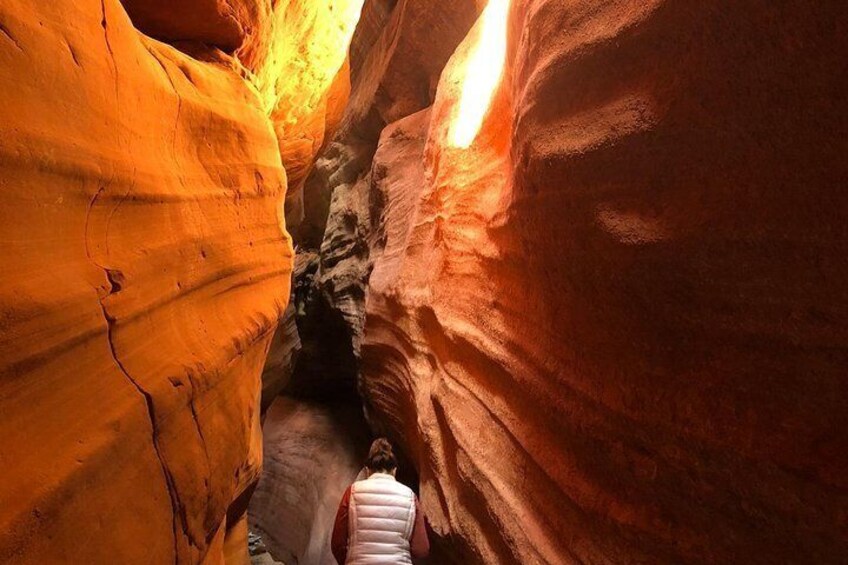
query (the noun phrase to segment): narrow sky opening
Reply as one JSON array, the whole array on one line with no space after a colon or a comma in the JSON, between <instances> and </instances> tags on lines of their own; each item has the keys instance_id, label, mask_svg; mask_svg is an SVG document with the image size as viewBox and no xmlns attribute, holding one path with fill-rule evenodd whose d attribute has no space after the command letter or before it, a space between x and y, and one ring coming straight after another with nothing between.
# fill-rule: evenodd
<instances>
[{"instance_id":1,"label":"narrow sky opening","mask_svg":"<svg viewBox=\"0 0 848 565\"><path fill-rule=\"evenodd\" d=\"M506 55L507 27L507 18L510 4L509 0L490 0L481 17L480 28L476 43L471 49L465 64L462 91L456 115L452 122L449 134L451 145L461 148L469 147L478 134L503 74Z\"/></svg>"}]
</instances>

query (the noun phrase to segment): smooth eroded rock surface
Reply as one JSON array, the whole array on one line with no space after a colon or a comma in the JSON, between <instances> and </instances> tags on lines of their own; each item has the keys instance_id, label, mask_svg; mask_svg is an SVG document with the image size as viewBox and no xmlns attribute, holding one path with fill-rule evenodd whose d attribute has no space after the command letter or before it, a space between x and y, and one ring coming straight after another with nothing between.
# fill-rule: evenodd
<instances>
[{"instance_id":1,"label":"smooth eroded rock surface","mask_svg":"<svg viewBox=\"0 0 848 565\"><path fill-rule=\"evenodd\" d=\"M466 150L451 142L450 129L459 107L459 88L476 34L472 32L442 76L416 186L410 172L390 180L385 247L371 275L363 343L363 389L372 419L390 428L419 466L422 501L435 529L461 545L470 560L488 563L709 563L842 562L847 551L848 401L844 368L848 365L846 262L845 130L848 120L843 101L845 34L840 31L845 8L834 4L813 11L804 2L610 2L513 0L506 73L477 138Z\"/></svg>"},{"instance_id":2,"label":"smooth eroded rock surface","mask_svg":"<svg viewBox=\"0 0 848 565\"><path fill-rule=\"evenodd\" d=\"M283 225L284 174L274 133L255 96L224 56L216 63L202 63L136 32L118 0L31 2L9 0L0 4L0 84L3 91L0 127L0 232L3 275L0 279L0 436L0 465L0 561L20 563L219 563L235 553L227 537L242 536L243 497L258 478L261 461L259 418L260 374L271 336L288 298L292 251Z\"/></svg>"},{"instance_id":3,"label":"smooth eroded rock surface","mask_svg":"<svg viewBox=\"0 0 848 565\"><path fill-rule=\"evenodd\" d=\"M269 16L271 7L270 0L121 0L135 27L147 35L168 43L185 41L198 42L231 53L240 47L253 34L258 33Z\"/></svg>"}]
</instances>

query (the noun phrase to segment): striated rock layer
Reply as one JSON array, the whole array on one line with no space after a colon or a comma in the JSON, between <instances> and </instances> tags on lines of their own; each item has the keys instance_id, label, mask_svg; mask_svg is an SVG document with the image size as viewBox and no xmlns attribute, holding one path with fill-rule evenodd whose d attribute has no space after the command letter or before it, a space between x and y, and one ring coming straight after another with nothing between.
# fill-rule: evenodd
<instances>
[{"instance_id":1,"label":"striated rock layer","mask_svg":"<svg viewBox=\"0 0 848 565\"><path fill-rule=\"evenodd\" d=\"M442 75L428 130L424 115L405 120L385 131L372 170L383 170L387 200L370 282L362 354L362 388L372 421L389 429L419 465L423 505L436 531L458 542L470 561L490 563L840 563L848 552L848 443L846 251L846 113L842 6L763 2L512 0L506 70L478 135L468 148L458 146L450 131L459 114L460 89L481 28L471 32Z\"/></svg>"},{"instance_id":2,"label":"striated rock layer","mask_svg":"<svg viewBox=\"0 0 848 565\"><path fill-rule=\"evenodd\" d=\"M118 0L31 2L8 0L0 4L0 84L4 94L0 127L0 234L3 275L0 279L0 465L0 563L218 563L246 559L245 502L260 470L259 377L276 322L287 302L292 253L281 215L286 182L274 133L257 100L226 56L207 54L218 62L200 62L136 32Z\"/></svg>"}]
</instances>

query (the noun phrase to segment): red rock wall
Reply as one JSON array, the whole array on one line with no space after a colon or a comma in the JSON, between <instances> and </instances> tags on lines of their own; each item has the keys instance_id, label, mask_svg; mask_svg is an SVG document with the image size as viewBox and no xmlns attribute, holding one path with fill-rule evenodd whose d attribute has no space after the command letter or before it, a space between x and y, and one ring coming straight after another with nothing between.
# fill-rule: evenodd
<instances>
[{"instance_id":1,"label":"red rock wall","mask_svg":"<svg viewBox=\"0 0 848 565\"><path fill-rule=\"evenodd\" d=\"M267 374L293 374L293 378L286 386L297 394L317 398L337 398L355 395L358 343L364 320L364 292L371 266L368 257L372 227L379 219L379 205L370 211L371 161L385 120L422 109L432 102L434 84L451 53L472 24L478 8L474 0L465 0L438 8L427 0L406 0L394 4L380 0L370 0L363 5L362 17L352 40L349 70L353 88L351 99L336 109L345 111L337 135L322 152L302 192L291 193L287 201L287 224L299 249L298 258L310 268L295 269L298 332L303 343L302 354L293 368L291 355L276 344L272 345L271 357L278 361ZM306 219L301 223L290 223L301 204L305 204ZM443 41L431 42L426 39L437 32ZM283 338L284 343L293 343L291 338Z\"/></svg>"},{"instance_id":2,"label":"red rock wall","mask_svg":"<svg viewBox=\"0 0 848 565\"><path fill-rule=\"evenodd\" d=\"M246 41L252 43L260 39L267 27L267 22L271 13L271 0L121 0L137 29L150 36L168 43L181 42L197 42L232 53L244 45Z\"/></svg>"},{"instance_id":3,"label":"red rock wall","mask_svg":"<svg viewBox=\"0 0 848 565\"><path fill-rule=\"evenodd\" d=\"M19 563L221 563L233 548L225 542L247 506L239 500L258 478L261 461L259 422L260 374L271 335L288 296L292 252L282 218L285 178L274 133L256 98L227 58L202 63L136 32L118 0L31 2L8 0L0 4L0 87L3 101L0 125L0 233L2 337L0 341L0 454L0 561Z\"/></svg>"},{"instance_id":4,"label":"red rock wall","mask_svg":"<svg viewBox=\"0 0 848 565\"><path fill-rule=\"evenodd\" d=\"M449 146L448 128L456 109L467 45L459 49L442 77L426 143L409 143L427 127L421 118L385 131L372 170L383 168L389 201L384 221L384 246L371 275L363 345L363 389L372 419L390 428L419 466L423 504L435 529L460 545L470 561L490 563L778 563L840 563L848 552L846 474L848 446L846 251L845 140L844 8L837 4L741 2L614 2L513 0L506 76L476 141L467 150ZM400 153L406 170L417 161L419 172L391 173Z\"/></svg>"}]
</instances>

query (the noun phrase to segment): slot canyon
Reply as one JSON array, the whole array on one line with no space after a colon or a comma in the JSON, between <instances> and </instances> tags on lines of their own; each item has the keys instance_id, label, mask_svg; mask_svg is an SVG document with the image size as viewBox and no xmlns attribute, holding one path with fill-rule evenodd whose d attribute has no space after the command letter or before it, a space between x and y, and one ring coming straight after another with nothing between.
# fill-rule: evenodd
<instances>
[{"instance_id":1,"label":"slot canyon","mask_svg":"<svg viewBox=\"0 0 848 565\"><path fill-rule=\"evenodd\" d=\"M421 564L846 564L848 548L848 3L778 0L0 0L0 564L334 565L330 536L344 491L360 474L372 439L386 436L398 452L397 479L415 490L432 548Z\"/></svg>"}]
</instances>

